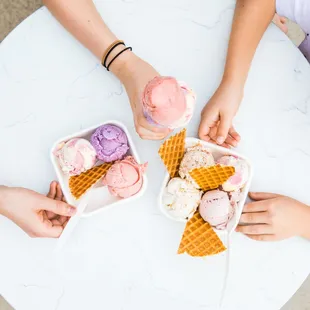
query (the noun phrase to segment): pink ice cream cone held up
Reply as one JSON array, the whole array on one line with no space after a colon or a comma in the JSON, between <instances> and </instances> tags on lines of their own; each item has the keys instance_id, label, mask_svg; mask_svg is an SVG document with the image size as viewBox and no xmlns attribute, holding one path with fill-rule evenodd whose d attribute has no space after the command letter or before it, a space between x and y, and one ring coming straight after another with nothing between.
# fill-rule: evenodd
<instances>
[{"instance_id":1,"label":"pink ice cream cone held up","mask_svg":"<svg viewBox=\"0 0 310 310\"><path fill-rule=\"evenodd\" d=\"M184 82L178 82L174 77L169 77L157 76L147 84L144 91L142 101L144 114L148 122L153 125L159 127L163 127L173 129L180 127L186 126L191 119L192 115L193 115L196 97L192 90L186 86Z\"/></svg>"},{"instance_id":2,"label":"pink ice cream cone held up","mask_svg":"<svg viewBox=\"0 0 310 310\"><path fill-rule=\"evenodd\" d=\"M91 143L95 149L97 153L97 157L104 162L111 162L123 159L129 149L127 136L123 130L117 126L109 124L100 127L96 129L96 130L91 137Z\"/></svg>"},{"instance_id":3,"label":"pink ice cream cone held up","mask_svg":"<svg viewBox=\"0 0 310 310\"><path fill-rule=\"evenodd\" d=\"M124 160L116 162L108 171L103 180L103 185L107 186L111 194L117 197L123 198L127 198L132 196L138 193L141 189L143 185L143 175L148 164L139 165L132 156L127 156Z\"/></svg>"}]
</instances>

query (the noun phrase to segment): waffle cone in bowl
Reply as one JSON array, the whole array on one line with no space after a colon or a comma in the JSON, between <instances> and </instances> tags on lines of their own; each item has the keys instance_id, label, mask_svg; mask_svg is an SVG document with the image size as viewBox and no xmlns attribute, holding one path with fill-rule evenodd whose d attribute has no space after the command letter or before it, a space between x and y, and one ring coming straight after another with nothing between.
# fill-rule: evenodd
<instances>
[{"instance_id":1,"label":"waffle cone in bowl","mask_svg":"<svg viewBox=\"0 0 310 310\"><path fill-rule=\"evenodd\" d=\"M199 213L200 212L196 212L192 218L187 222L178 250L178 254L186 253L194 257L201 257L214 255L222 252L226 250L226 248L209 223L205 222Z\"/></svg>"},{"instance_id":2,"label":"waffle cone in bowl","mask_svg":"<svg viewBox=\"0 0 310 310\"><path fill-rule=\"evenodd\" d=\"M196 168L189 172L191 176L198 185L203 191L208 191L213 189L217 189L217 188L228 180L235 172L235 168L231 166L225 166L215 165L215 166Z\"/></svg>"},{"instance_id":3,"label":"waffle cone in bowl","mask_svg":"<svg viewBox=\"0 0 310 310\"><path fill-rule=\"evenodd\" d=\"M112 163L104 163L104 164L94 167L91 169L79 175L70 177L69 182L69 187L72 195L77 199L78 199L96 183L103 177L112 165Z\"/></svg>"},{"instance_id":4,"label":"waffle cone in bowl","mask_svg":"<svg viewBox=\"0 0 310 310\"><path fill-rule=\"evenodd\" d=\"M185 153L185 147L186 129L183 129L182 131L166 140L161 146L158 152L169 173L171 178L177 177L180 165Z\"/></svg>"}]
</instances>

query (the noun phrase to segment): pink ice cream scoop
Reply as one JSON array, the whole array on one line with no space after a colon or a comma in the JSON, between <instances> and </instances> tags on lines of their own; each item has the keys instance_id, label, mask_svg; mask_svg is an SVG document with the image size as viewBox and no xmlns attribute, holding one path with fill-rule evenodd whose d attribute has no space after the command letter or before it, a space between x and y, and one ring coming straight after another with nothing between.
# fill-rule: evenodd
<instances>
[{"instance_id":1,"label":"pink ice cream scoop","mask_svg":"<svg viewBox=\"0 0 310 310\"><path fill-rule=\"evenodd\" d=\"M226 192L218 190L213 190L205 193L202 198L199 208L199 211L202 218L212 226L220 230L224 230L226 228L227 224L233 215L234 211L233 207L231 205L228 194Z\"/></svg>"},{"instance_id":2,"label":"pink ice cream scoop","mask_svg":"<svg viewBox=\"0 0 310 310\"><path fill-rule=\"evenodd\" d=\"M96 130L91 137L91 143L95 149L97 153L97 157L101 160L105 162L112 162L117 160L121 160L126 154L129 148L127 136L123 130L117 126L109 124L100 127L96 129Z\"/></svg>"},{"instance_id":3,"label":"pink ice cream scoop","mask_svg":"<svg viewBox=\"0 0 310 310\"><path fill-rule=\"evenodd\" d=\"M247 163L242 159L234 156L228 155L226 155L217 160L217 163L226 166L232 166L236 169L234 175L229 178L222 186L223 190L227 191L228 192L237 191L243 188L249 177L249 167Z\"/></svg>"},{"instance_id":4,"label":"pink ice cream scoop","mask_svg":"<svg viewBox=\"0 0 310 310\"><path fill-rule=\"evenodd\" d=\"M157 76L147 84L144 91L142 100L143 106L144 114L148 122L153 125L159 127L164 127L172 129L184 126L189 122L193 114L196 97L193 91L184 84L186 83L178 82L174 77L169 77Z\"/></svg>"},{"instance_id":5,"label":"pink ice cream scoop","mask_svg":"<svg viewBox=\"0 0 310 310\"><path fill-rule=\"evenodd\" d=\"M63 172L71 176L78 175L87 170L91 169L94 165L96 161L96 152L94 148L90 143L90 142L84 139L80 138L74 138L65 143L62 143L54 153L54 154L58 159L59 164Z\"/></svg>"},{"instance_id":6,"label":"pink ice cream scoop","mask_svg":"<svg viewBox=\"0 0 310 310\"><path fill-rule=\"evenodd\" d=\"M143 175L148 164L139 165L132 156L128 156L123 160L115 163L108 171L105 176L103 180L103 184L107 186L111 194L117 197L123 198L127 198L132 196L136 194L141 190L143 183Z\"/></svg>"}]
</instances>

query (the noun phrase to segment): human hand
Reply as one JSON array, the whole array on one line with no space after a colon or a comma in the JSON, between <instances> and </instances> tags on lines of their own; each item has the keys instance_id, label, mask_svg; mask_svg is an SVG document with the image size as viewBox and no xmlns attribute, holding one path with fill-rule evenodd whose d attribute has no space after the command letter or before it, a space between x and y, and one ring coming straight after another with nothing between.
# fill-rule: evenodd
<instances>
[{"instance_id":1,"label":"human hand","mask_svg":"<svg viewBox=\"0 0 310 310\"><path fill-rule=\"evenodd\" d=\"M132 53L124 53L123 57L120 62L116 63L114 67L111 65L111 70L121 81L123 83L129 98L131 107L133 112L135 127L137 132L142 139L155 140L160 140L165 138L171 131L170 129L159 128L155 127L148 123L143 113L142 97L146 84L155 77L160 75L152 66Z\"/></svg>"},{"instance_id":2,"label":"human hand","mask_svg":"<svg viewBox=\"0 0 310 310\"><path fill-rule=\"evenodd\" d=\"M199 135L200 139L223 146L227 148L236 147L240 139L240 135L235 130L232 124L233 119L238 110L243 95L242 91L238 91L232 84L226 83L222 83L202 111L201 116L201 120L199 128Z\"/></svg>"},{"instance_id":3,"label":"human hand","mask_svg":"<svg viewBox=\"0 0 310 310\"><path fill-rule=\"evenodd\" d=\"M0 213L2 214L11 220L26 232L30 237L49 237L56 238L60 236L70 217L75 214L76 209L63 201L63 195L60 186L57 182L52 182L50 186L50 190L47 197L30 190L22 188L18 188L0 187Z\"/></svg>"},{"instance_id":4,"label":"human hand","mask_svg":"<svg viewBox=\"0 0 310 310\"><path fill-rule=\"evenodd\" d=\"M277 14L276 13L273 19L273 23L277 26L286 34L288 33L288 28L286 22L287 21L285 17L280 16Z\"/></svg>"},{"instance_id":5,"label":"human hand","mask_svg":"<svg viewBox=\"0 0 310 310\"><path fill-rule=\"evenodd\" d=\"M251 239L262 241L277 241L289 238L295 236L309 237L310 233L309 223L310 221L310 208L304 204L291 198L284 196L268 193L251 193L250 196L255 202L250 203L245 206L240 221L243 224L247 226L239 225L235 231L241 232Z\"/></svg>"}]
</instances>

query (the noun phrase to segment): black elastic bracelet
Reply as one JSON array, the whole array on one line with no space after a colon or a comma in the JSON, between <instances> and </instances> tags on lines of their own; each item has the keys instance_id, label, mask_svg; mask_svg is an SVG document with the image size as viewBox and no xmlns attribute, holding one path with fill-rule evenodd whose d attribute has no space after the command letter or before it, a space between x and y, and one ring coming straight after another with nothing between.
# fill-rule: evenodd
<instances>
[{"instance_id":1,"label":"black elastic bracelet","mask_svg":"<svg viewBox=\"0 0 310 310\"><path fill-rule=\"evenodd\" d=\"M107 71L109 71L109 68L115 59L119 56L124 52L128 50L132 51L132 47L128 47L124 49L115 56L110 62L107 67Z\"/></svg>"},{"instance_id":2,"label":"black elastic bracelet","mask_svg":"<svg viewBox=\"0 0 310 310\"><path fill-rule=\"evenodd\" d=\"M107 68L106 66L106 62L108 57L115 48L120 45L124 45L124 46L126 45L122 42L118 42L120 43L115 44L109 51L106 55L104 59L103 65L106 69Z\"/></svg>"}]
</instances>

